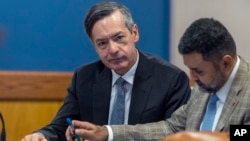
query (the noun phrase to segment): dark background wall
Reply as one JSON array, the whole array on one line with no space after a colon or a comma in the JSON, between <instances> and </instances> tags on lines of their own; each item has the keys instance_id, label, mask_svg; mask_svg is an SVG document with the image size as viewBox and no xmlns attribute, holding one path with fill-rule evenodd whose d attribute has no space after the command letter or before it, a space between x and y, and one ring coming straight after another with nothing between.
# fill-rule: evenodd
<instances>
[{"instance_id":1,"label":"dark background wall","mask_svg":"<svg viewBox=\"0 0 250 141\"><path fill-rule=\"evenodd\" d=\"M101 1L95 0L44 0L40 1L28 0L0 0L0 25L2 29L4 29L5 42L0 49L0 70L35 71L73 71L79 66L93 61L99 59L91 43L84 32L83 25L83 21L86 11L95 3ZM148 1L142 0L118 0L127 6L131 11L135 21L139 25L140 39L137 45L139 49L146 52L150 52L163 58L169 60L169 9L169 1L167 0Z\"/></svg>"}]
</instances>

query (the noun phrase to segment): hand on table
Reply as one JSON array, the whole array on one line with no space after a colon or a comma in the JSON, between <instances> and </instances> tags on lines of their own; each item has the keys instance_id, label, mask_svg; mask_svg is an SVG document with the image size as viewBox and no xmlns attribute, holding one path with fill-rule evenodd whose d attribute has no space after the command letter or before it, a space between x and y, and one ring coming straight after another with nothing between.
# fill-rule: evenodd
<instances>
[{"instance_id":1,"label":"hand on table","mask_svg":"<svg viewBox=\"0 0 250 141\"><path fill-rule=\"evenodd\" d=\"M72 122L73 128L74 126L75 131L72 131L71 127L69 126L67 129L65 134L67 141L73 141L72 139L74 136L74 132L82 138L86 140L97 141L106 141L108 138L108 132L107 128L103 126L100 126L87 122L80 121L74 120Z\"/></svg>"},{"instance_id":2,"label":"hand on table","mask_svg":"<svg viewBox=\"0 0 250 141\"><path fill-rule=\"evenodd\" d=\"M47 140L42 133L35 133L27 135L22 139L20 140L22 141L47 141Z\"/></svg>"}]
</instances>

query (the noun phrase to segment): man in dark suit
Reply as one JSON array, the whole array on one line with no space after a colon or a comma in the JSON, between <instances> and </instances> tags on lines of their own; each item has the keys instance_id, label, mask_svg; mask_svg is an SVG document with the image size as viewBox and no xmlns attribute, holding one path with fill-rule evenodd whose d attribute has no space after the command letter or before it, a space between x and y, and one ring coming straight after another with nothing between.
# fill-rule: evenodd
<instances>
[{"instance_id":1,"label":"man in dark suit","mask_svg":"<svg viewBox=\"0 0 250 141\"><path fill-rule=\"evenodd\" d=\"M165 120L153 123L132 125L116 125L98 126L90 123L74 120L73 124L75 128L75 133L85 139L93 141L103 141L107 139L117 141L148 140L153 141L162 139L165 136L182 131L218 131L229 132L230 128L230 125L250 125L250 64L237 54L236 45L233 38L223 24L212 18L202 18L193 22L187 29L181 39L178 48L183 57L184 63L190 70L190 78L194 80L197 84L193 89L188 103L177 109L171 116ZM72 134L69 129L66 133L68 141L71 141ZM208 115L210 120L205 120ZM210 97L215 99L210 100ZM205 124L209 122L211 124Z\"/></svg>"},{"instance_id":2,"label":"man in dark suit","mask_svg":"<svg viewBox=\"0 0 250 141\"><path fill-rule=\"evenodd\" d=\"M115 83L117 79L121 77L126 80L127 87L125 105L125 111L123 124L133 124L153 122L162 120L169 117L177 108L186 103L189 98L190 94L189 80L187 76L183 71L169 63L157 57L138 51L135 44L139 39L138 27L134 22L128 9L124 6L115 2L104 2L96 5L91 8L85 19L85 29L95 48L100 60L83 66L77 69L74 74L71 85L68 88L68 94L65 99L64 103L54 119L50 124L32 134L25 136L21 141L43 141L47 140L54 141L62 141L66 140L65 133L68 126L66 119L68 116L74 120L88 121L101 125L106 125L111 123L111 115L114 108L115 96L117 89Z\"/></svg>"}]
</instances>

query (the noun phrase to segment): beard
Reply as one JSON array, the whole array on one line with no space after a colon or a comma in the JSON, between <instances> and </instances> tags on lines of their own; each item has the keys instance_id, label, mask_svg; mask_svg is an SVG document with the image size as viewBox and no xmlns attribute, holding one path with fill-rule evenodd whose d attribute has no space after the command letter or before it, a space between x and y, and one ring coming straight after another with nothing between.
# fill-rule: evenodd
<instances>
[{"instance_id":1,"label":"beard","mask_svg":"<svg viewBox=\"0 0 250 141\"><path fill-rule=\"evenodd\" d=\"M209 84L205 84L198 80L196 82L199 87L199 90L203 92L213 93L218 91L225 83L226 81L226 77L222 72L221 70L217 68L217 72L213 81Z\"/></svg>"}]
</instances>

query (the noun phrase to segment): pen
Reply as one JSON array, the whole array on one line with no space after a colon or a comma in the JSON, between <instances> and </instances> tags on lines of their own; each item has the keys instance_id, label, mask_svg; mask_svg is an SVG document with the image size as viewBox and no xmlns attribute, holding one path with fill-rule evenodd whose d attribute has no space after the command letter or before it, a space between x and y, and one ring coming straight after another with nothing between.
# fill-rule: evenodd
<instances>
[{"instance_id":1,"label":"pen","mask_svg":"<svg viewBox=\"0 0 250 141\"><path fill-rule=\"evenodd\" d=\"M81 141L80 138L80 136L76 134L75 134L75 130L73 126L71 118L67 117L69 118L66 118L67 121L72 130L75 135L74 134L75 138L78 140L76 141Z\"/></svg>"}]
</instances>

